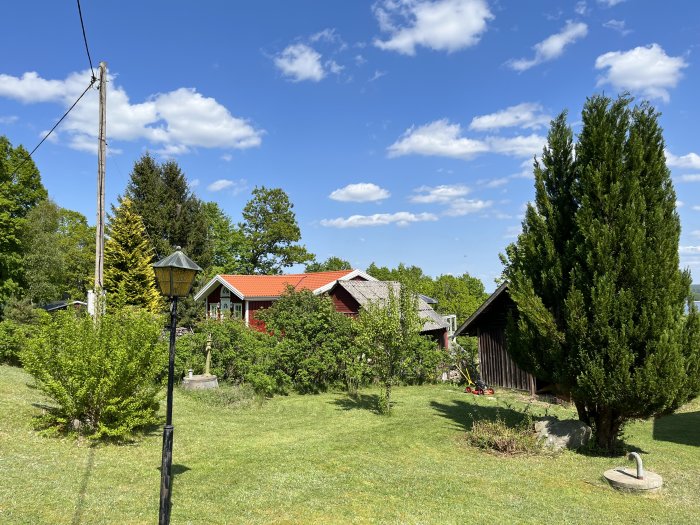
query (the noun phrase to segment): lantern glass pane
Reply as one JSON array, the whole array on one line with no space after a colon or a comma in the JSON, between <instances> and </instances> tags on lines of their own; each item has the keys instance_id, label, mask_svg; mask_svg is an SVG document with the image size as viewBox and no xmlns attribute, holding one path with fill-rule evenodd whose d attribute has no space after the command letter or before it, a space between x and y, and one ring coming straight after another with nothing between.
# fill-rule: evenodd
<instances>
[{"instance_id":1,"label":"lantern glass pane","mask_svg":"<svg viewBox=\"0 0 700 525\"><path fill-rule=\"evenodd\" d=\"M196 272L188 269L172 268L172 291L171 295L174 296L183 297L189 294Z\"/></svg>"},{"instance_id":2,"label":"lantern glass pane","mask_svg":"<svg viewBox=\"0 0 700 525\"><path fill-rule=\"evenodd\" d=\"M157 284L160 290L163 295L170 296L170 267L154 267L154 271Z\"/></svg>"}]
</instances>

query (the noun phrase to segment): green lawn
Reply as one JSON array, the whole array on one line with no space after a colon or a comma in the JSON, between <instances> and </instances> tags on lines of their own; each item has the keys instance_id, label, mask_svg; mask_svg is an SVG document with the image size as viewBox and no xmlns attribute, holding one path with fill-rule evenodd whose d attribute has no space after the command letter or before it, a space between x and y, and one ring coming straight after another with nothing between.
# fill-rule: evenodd
<instances>
[{"instance_id":1,"label":"green lawn","mask_svg":"<svg viewBox=\"0 0 700 525\"><path fill-rule=\"evenodd\" d=\"M700 512L700 403L698 399L677 415L657 421L637 422L627 428L626 443L645 452L646 466L664 476L665 488L656 495L641 496L617 493L600 478L603 470L625 463L622 458L600 458L566 452L556 456L498 457L469 447L461 440L470 414L493 417L497 409L506 418L512 408L522 409L522 397L508 392L489 398L471 396L447 385L396 388L394 415L385 418L370 410L375 391L364 391L356 401L341 393L306 396L277 397L260 406L234 409L212 407L176 390L172 523L445 523L494 525L504 523L696 523ZM43 437L33 430L31 420L45 401L22 370L0 366L0 524L153 523L157 521L160 474L161 432L159 428L133 445L92 447L75 439ZM567 415L562 407L550 407L550 414ZM536 409L541 414L548 405L538 404Z\"/></svg>"}]
</instances>

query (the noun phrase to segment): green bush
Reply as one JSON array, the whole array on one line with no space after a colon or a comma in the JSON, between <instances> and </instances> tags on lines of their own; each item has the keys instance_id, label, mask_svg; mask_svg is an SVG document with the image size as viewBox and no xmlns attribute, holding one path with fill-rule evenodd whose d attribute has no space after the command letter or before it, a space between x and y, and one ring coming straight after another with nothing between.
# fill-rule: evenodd
<instances>
[{"instance_id":1,"label":"green bush","mask_svg":"<svg viewBox=\"0 0 700 525\"><path fill-rule=\"evenodd\" d=\"M527 454L535 454L542 451L542 446L534 432L531 418L525 417L522 422L511 426L499 416L494 420L481 419L473 421L471 430L466 435L466 441L473 446L490 451L506 455Z\"/></svg>"},{"instance_id":2,"label":"green bush","mask_svg":"<svg viewBox=\"0 0 700 525\"><path fill-rule=\"evenodd\" d=\"M157 422L158 396L167 362L167 343L161 338L162 324L160 319L142 310L126 309L102 316L96 323L91 317L71 312L60 312L43 322L38 333L21 355L24 368L37 379L39 386L57 405L48 415L50 425L63 430L79 427L81 433L95 438L106 437L121 439L126 438L135 430Z\"/></svg>"},{"instance_id":3,"label":"green bush","mask_svg":"<svg viewBox=\"0 0 700 525\"><path fill-rule=\"evenodd\" d=\"M290 386L290 379L279 368L280 352L275 340L270 336L248 328L240 321L234 320L211 321L207 320L195 326L195 333L180 337L177 342L176 355L176 373L178 377L183 377L191 367L195 373L203 373L205 367L207 339L211 334L211 373L226 381L235 384L250 384L258 394L269 396L279 393L286 393Z\"/></svg>"},{"instance_id":4,"label":"green bush","mask_svg":"<svg viewBox=\"0 0 700 525\"><path fill-rule=\"evenodd\" d=\"M32 326L21 324L11 320L0 321L0 363L4 363L16 366L20 364L20 352L26 345L32 332Z\"/></svg>"},{"instance_id":5,"label":"green bush","mask_svg":"<svg viewBox=\"0 0 700 525\"><path fill-rule=\"evenodd\" d=\"M277 338L279 354L278 370L288 376L297 392L306 393L323 391L333 384L343 381L347 382L346 372L350 372L348 361L352 362L356 355L352 352L354 328L352 320L335 310L332 300L327 296L318 296L307 290L296 291L290 286L272 306L257 316L266 323L267 329Z\"/></svg>"}]
</instances>

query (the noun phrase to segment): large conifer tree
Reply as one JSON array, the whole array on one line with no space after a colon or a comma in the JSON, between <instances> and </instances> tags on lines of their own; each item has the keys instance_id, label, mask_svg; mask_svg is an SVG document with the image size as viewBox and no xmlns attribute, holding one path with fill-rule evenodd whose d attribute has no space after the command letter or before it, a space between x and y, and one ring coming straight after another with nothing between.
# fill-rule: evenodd
<instances>
[{"instance_id":1,"label":"large conifer tree","mask_svg":"<svg viewBox=\"0 0 700 525\"><path fill-rule=\"evenodd\" d=\"M598 447L611 451L624 422L632 418L644 418L673 410L700 392L700 321L694 307L687 316L683 311L690 298L690 274L679 269L678 245L681 225L675 209L676 197L665 162L663 138L656 111L647 104L630 109L630 99L596 96L588 100L583 111L583 124L574 156L573 137L564 112L552 124L541 163L535 162L535 205L529 205L517 243L508 247L505 274L520 316L509 323L508 340L512 355L523 368L552 383L575 400L580 419L593 426Z\"/></svg>"},{"instance_id":2,"label":"large conifer tree","mask_svg":"<svg viewBox=\"0 0 700 525\"><path fill-rule=\"evenodd\" d=\"M135 212L133 202L128 198L123 198L118 208L113 208L108 227L108 238L105 244L104 287L108 295L108 306L132 305L142 307L154 313L161 312L163 305L161 296L156 286L154 272L151 266L153 255L141 217Z\"/></svg>"}]
</instances>

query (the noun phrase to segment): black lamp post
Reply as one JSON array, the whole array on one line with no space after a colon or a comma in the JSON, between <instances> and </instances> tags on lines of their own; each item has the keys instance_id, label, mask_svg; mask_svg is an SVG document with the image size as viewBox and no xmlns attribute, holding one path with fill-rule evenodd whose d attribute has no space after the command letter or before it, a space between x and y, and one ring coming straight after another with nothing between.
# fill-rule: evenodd
<instances>
[{"instance_id":1,"label":"black lamp post","mask_svg":"<svg viewBox=\"0 0 700 525\"><path fill-rule=\"evenodd\" d=\"M153 265L153 267L158 285L163 294L171 298L171 316L167 397L166 420L163 432L159 525L168 525L170 521L170 508L172 480L171 473L173 436L172 413L174 374L175 342L177 317L177 298L188 296L196 273L202 269L177 248L175 252Z\"/></svg>"}]
</instances>

